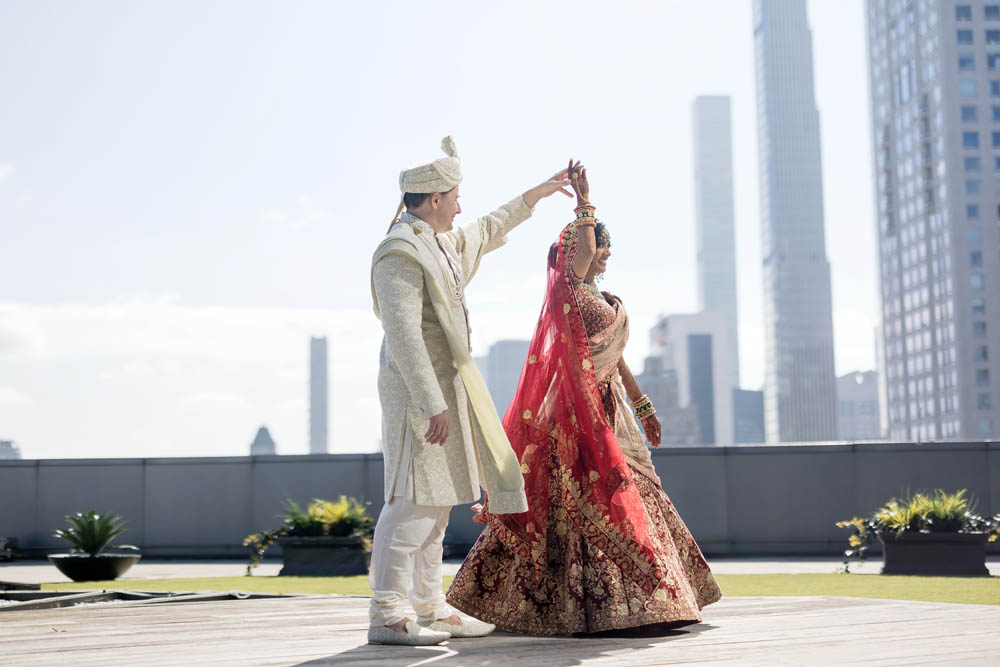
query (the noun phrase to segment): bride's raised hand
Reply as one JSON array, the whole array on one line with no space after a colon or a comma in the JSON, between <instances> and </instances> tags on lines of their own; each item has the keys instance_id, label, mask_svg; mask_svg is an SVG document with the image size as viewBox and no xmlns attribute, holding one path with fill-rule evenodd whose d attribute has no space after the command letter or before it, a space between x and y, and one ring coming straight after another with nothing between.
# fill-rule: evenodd
<instances>
[{"instance_id":1,"label":"bride's raised hand","mask_svg":"<svg viewBox=\"0 0 1000 667\"><path fill-rule=\"evenodd\" d=\"M587 179L586 170L582 165L580 161L574 162L571 158L569 167L570 175L570 180L577 197L577 201L578 205L583 205L589 203L589 183Z\"/></svg>"}]
</instances>

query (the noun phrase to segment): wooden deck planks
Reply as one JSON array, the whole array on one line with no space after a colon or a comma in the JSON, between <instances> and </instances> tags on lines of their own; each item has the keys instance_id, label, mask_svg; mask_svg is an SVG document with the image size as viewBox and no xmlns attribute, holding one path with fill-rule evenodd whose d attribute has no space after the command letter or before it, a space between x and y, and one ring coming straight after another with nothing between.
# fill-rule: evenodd
<instances>
[{"instance_id":1,"label":"wooden deck planks","mask_svg":"<svg viewBox=\"0 0 1000 667\"><path fill-rule=\"evenodd\" d=\"M415 649L365 645L368 598L317 595L316 597L145 605L126 603L47 610L5 612L0 618L0 663L7 665L275 665L325 665L454 666L463 665L612 665L616 666L734 664L757 665L849 664L882 665L957 664L1000 665L1000 607L848 598L727 598L705 610L703 624L668 632L631 631L584 637L528 637L499 632L480 640L453 640L442 646Z\"/></svg>"}]
</instances>

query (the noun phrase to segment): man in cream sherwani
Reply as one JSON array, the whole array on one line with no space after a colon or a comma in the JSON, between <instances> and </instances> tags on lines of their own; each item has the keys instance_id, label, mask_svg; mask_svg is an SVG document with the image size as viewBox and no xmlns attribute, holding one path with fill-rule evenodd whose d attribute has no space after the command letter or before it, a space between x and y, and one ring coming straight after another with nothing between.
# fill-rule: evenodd
<instances>
[{"instance_id":1,"label":"man in cream sherwani","mask_svg":"<svg viewBox=\"0 0 1000 667\"><path fill-rule=\"evenodd\" d=\"M442 589L442 542L452 506L476 501L484 487L491 513L516 513L528 510L520 470L478 369L470 354L469 316L463 291L478 268L482 256L506 243L506 234L530 216L538 200L560 191L569 196L565 170L483 217L454 230L452 224L461 207L458 201L462 167L453 141L447 136L441 145L447 157L403 171L400 176L401 203L387 236L374 253L371 278L374 304L385 333L380 355L379 392L382 411L385 482L385 503L375 529L370 570L371 600L369 642L415 645L437 644L449 638L487 635L494 626L458 614L446 604ZM405 615L408 591L418 622Z\"/></svg>"}]
</instances>

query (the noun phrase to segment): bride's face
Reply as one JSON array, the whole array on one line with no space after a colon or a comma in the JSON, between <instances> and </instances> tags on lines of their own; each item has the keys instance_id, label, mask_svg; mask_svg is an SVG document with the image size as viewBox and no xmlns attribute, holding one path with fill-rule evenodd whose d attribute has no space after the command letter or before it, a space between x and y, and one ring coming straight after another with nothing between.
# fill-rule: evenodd
<instances>
[{"instance_id":1,"label":"bride's face","mask_svg":"<svg viewBox=\"0 0 1000 667\"><path fill-rule=\"evenodd\" d=\"M612 253L609 245L604 246L598 246L590 268L590 272L596 275L605 273L607 269L607 263Z\"/></svg>"}]
</instances>

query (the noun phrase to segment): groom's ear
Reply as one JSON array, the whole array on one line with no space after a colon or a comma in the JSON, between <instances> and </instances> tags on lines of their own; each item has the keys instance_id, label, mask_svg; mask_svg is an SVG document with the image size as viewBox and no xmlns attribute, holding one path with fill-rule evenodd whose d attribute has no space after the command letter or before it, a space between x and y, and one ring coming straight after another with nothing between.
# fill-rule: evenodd
<instances>
[{"instance_id":1,"label":"groom's ear","mask_svg":"<svg viewBox=\"0 0 1000 667\"><path fill-rule=\"evenodd\" d=\"M440 204L443 194L439 192L436 192L431 194L428 200L430 203L432 210L438 208Z\"/></svg>"}]
</instances>

